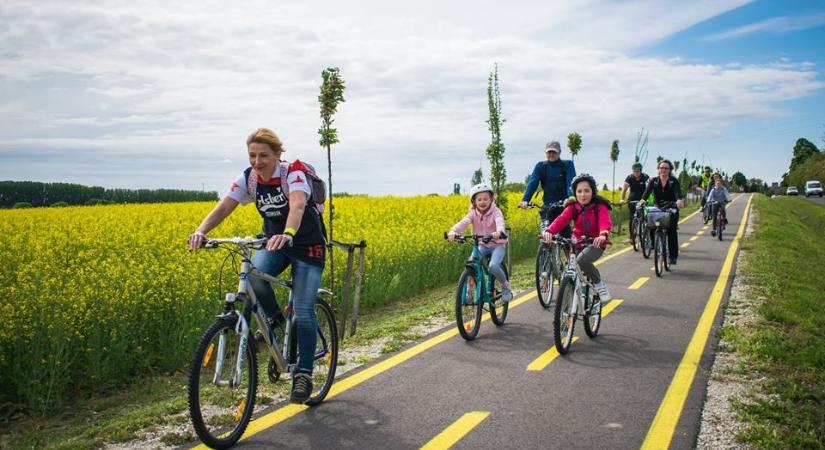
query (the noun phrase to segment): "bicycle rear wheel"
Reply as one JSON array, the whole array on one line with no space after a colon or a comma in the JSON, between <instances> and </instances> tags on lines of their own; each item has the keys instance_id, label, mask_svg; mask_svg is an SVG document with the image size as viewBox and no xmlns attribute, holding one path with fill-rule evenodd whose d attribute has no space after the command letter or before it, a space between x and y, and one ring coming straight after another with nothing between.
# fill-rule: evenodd
<instances>
[{"instance_id":1,"label":"bicycle rear wheel","mask_svg":"<svg viewBox=\"0 0 825 450\"><path fill-rule=\"evenodd\" d=\"M662 239L662 233L658 230L655 232L654 239L653 251L654 255L654 264L655 272L657 277L661 277L664 271L665 257L663 245L664 243L664 239Z\"/></svg>"},{"instance_id":2,"label":"bicycle rear wheel","mask_svg":"<svg viewBox=\"0 0 825 450\"><path fill-rule=\"evenodd\" d=\"M462 273L457 287L456 300L456 322L460 335L466 340L473 340L477 336L480 326L482 307L482 303L476 283L475 273L469 269L465 269Z\"/></svg>"},{"instance_id":3,"label":"bicycle rear wheel","mask_svg":"<svg viewBox=\"0 0 825 450\"><path fill-rule=\"evenodd\" d=\"M551 305L554 288L554 283L557 278L553 266L553 257L550 247L541 243L537 253L536 264L535 281L538 300L540 304L543 308L548 309Z\"/></svg>"},{"instance_id":4,"label":"bicycle rear wheel","mask_svg":"<svg viewBox=\"0 0 825 450\"><path fill-rule=\"evenodd\" d=\"M559 294L555 305L553 327L554 344L557 350L561 354L565 354L568 352L573 339L576 318L572 311L575 300L575 289L573 277L565 276L560 284Z\"/></svg>"},{"instance_id":5,"label":"bicycle rear wheel","mask_svg":"<svg viewBox=\"0 0 825 450\"><path fill-rule=\"evenodd\" d=\"M502 302L498 308L496 304L502 296L503 288L502 284L494 277L492 277L492 285L491 294L492 300L489 307L491 320L497 326L502 326L506 319L509 308L509 302ZM509 280L509 275L506 266L501 265L505 275Z\"/></svg>"},{"instance_id":6,"label":"bicycle rear wheel","mask_svg":"<svg viewBox=\"0 0 825 450\"><path fill-rule=\"evenodd\" d=\"M219 319L208 328L202 337L191 363L188 387L188 398L190 415L194 429L203 443L212 448L224 449L232 446L240 439L247 427L253 413L257 388L257 361L251 332L244 337L235 331L238 316L226 316ZM244 361L239 380L235 380L241 338L247 339Z\"/></svg>"},{"instance_id":7,"label":"bicycle rear wheel","mask_svg":"<svg viewBox=\"0 0 825 450\"><path fill-rule=\"evenodd\" d=\"M650 232L642 222L639 227L639 233L642 237L641 238L642 254L645 259L649 259L650 258L653 247L651 244Z\"/></svg>"},{"instance_id":8,"label":"bicycle rear wheel","mask_svg":"<svg viewBox=\"0 0 825 450\"><path fill-rule=\"evenodd\" d=\"M638 242L640 238L638 231L637 233L638 227L638 223L639 221L634 212L633 218L631 221L631 225L628 231L629 237L631 239L634 252L638 251L640 246Z\"/></svg>"},{"instance_id":9,"label":"bicycle rear wheel","mask_svg":"<svg viewBox=\"0 0 825 450\"><path fill-rule=\"evenodd\" d=\"M588 298L586 304L588 308L585 313L583 322L584 324L586 334L591 338L595 338L598 334L602 320L601 307L601 299L596 294L594 289L588 286L585 291Z\"/></svg>"}]
</instances>

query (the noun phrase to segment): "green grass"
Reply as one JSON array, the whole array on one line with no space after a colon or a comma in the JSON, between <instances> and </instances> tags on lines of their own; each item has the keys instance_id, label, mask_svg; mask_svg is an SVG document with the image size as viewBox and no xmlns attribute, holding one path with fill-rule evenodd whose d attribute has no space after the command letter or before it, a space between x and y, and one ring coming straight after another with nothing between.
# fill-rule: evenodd
<instances>
[{"instance_id":1,"label":"green grass","mask_svg":"<svg viewBox=\"0 0 825 450\"><path fill-rule=\"evenodd\" d=\"M825 448L825 294L825 208L803 199L793 198L770 199L758 194L754 199L756 225L752 235L743 240L742 249L747 257L740 270L751 293L764 301L757 309L759 319L756 324L740 330L723 328L722 334L732 342L736 352L744 356L747 365L757 376L765 379L745 401L736 403L735 408L747 426L736 438L756 448Z\"/></svg>"},{"instance_id":2,"label":"green grass","mask_svg":"<svg viewBox=\"0 0 825 450\"><path fill-rule=\"evenodd\" d=\"M0 449L86 449L99 448L108 443L127 442L137 438L140 431L188 421L186 397L186 374L182 372L174 375L147 377L119 390L92 397L81 395L44 417L17 417L6 423L0 422ZM359 320L357 334L344 340L343 347L367 345L380 339L386 339L381 349L382 354L391 352L422 336L413 327L435 320L450 321L454 319L455 284L449 284L442 287L422 292L409 298L364 311ZM513 263L512 285L515 292L533 289L535 259L531 257ZM261 364L259 391L282 395L288 393L289 383L283 382L273 385L266 380L265 364ZM195 438L190 431L177 431L161 435L161 442L177 446ZM626 234L613 237L615 245L608 249L607 254L626 248ZM351 362L364 365L372 359L366 355L361 355ZM272 400L259 395L258 403L262 405L272 404ZM461 270L461 266L455 268L456 282Z\"/></svg>"}]
</instances>

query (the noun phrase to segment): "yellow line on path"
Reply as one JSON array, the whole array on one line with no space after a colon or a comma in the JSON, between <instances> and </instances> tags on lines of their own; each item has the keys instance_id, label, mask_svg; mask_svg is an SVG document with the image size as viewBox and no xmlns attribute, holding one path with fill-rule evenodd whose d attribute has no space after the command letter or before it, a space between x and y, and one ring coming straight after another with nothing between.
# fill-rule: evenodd
<instances>
[{"instance_id":1,"label":"yellow line on path","mask_svg":"<svg viewBox=\"0 0 825 450\"><path fill-rule=\"evenodd\" d=\"M687 248L690 244L690 242L686 242L686 243L681 244L680 247L683 248Z\"/></svg>"},{"instance_id":2,"label":"yellow line on path","mask_svg":"<svg viewBox=\"0 0 825 450\"><path fill-rule=\"evenodd\" d=\"M630 290L636 290L638 289L642 286L648 281L649 281L650 277L641 277L638 279L632 284L627 288Z\"/></svg>"},{"instance_id":3,"label":"yellow line on path","mask_svg":"<svg viewBox=\"0 0 825 450\"><path fill-rule=\"evenodd\" d=\"M692 383L694 378L715 317L719 309L733 266L736 253L739 247L739 242L744 231L752 199L751 195L746 205L737 234L730 246L721 271L701 317L668 389L663 399L642 445L641 449L665 449L669 447Z\"/></svg>"},{"instance_id":4,"label":"yellow line on path","mask_svg":"<svg viewBox=\"0 0 825 450\"><path fill-rule=\"evenodd\" d=\"M449 449L489 416L491 412L478 411L465 414L460 418L436 436L421 448L421 450L436 450Z\"/></svg>"},{"instance_id":5,"label":"yellow line on path","mask_svg":"<svg viewBox=\"0 0 825 450\"><path fill-rule=\"evenodd\" d=\"M689 241L691 241L691 242L696 240L700 237L698 236L694 236L690 238Z\"/></svg>"},{"instance_id":6,"label":"yellow line on path","mask_svg":"<svg viewBox=\"0 0 825 450\"><path fill-rule=\"evenodd\" d=\"M559 354L554 345L549 349L529 364L526 369L528 371L541 371L554 360L559 356ZM602 317L605 317L618 307L624 300L619 299L614 299L602 308ZM571 345L577 341L579 337L572 337Z\"/></svg>"}]
</instances>

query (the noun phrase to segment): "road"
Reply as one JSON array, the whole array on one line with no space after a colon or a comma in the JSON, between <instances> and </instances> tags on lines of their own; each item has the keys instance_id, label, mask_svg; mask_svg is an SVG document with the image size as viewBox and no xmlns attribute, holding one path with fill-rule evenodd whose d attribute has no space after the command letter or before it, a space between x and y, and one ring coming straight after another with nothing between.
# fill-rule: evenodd
<instances>
[{"instance_id":1,"label":"road","mask_svg":"<svg viewBox=\"0 0 825 450\"><path fill-rule=\"evenodd\" d=\"M808 197L806 198L821 205L824 205L825 207L825 197L811 196L813 197Z\"/></svg>"},{"instance_id":2,"label":"road","mask_svg":"<svg viewBox=\"0 0 825 450\"><path fill-rule=\"evenodd\" d=\"M680 226L681 257L672 271L657 279L651 261L628 249L602 259L599 268L615 299L607 307L600 335L594 340L587 338L579 321L576 333L579 337L568 355L559 357L552 348L552 313L541 308L532 291L524 293L514 300L505 326L498 328L486 319L475 342L466 342L457 335L454 324L337 380L330 397L323 404L311 409L297 405L277 405L254 420L238 448L355 448L359 449L476 448L669 448L686 449L695 446L703 398L720 316L719 305L728 295L738 243L733 236L743 231L750 196L738 195L728 209L729 225L723 242L711 238L699 215L688 216Z\"/></svg>"}]
</instances>

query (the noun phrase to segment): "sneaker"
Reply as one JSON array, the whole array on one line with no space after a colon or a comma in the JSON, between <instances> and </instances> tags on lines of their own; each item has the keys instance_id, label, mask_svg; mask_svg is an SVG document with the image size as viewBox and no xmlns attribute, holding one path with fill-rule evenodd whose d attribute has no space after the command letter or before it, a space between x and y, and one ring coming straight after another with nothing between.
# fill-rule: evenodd
<instances>
[{"instance_id":1,"label":"sneaker","mask_svg":"<svg viewBox=\"0 0 825 450\"><path fill-rule=\"evenodd\" d=\"M723 221L726 226L728 223L729 223L727 218L724 218Z\"/></svg>"},{"instance_id":2,"label":"sneaker","mask_svg":"<svg viewBox=\"0 0 825 450\"><path fill-rule=\"evenodd\" d=\"M290 403L302 404L308 400L313 388L311 375L303 372L299 372L292 376L293 383L292 390L290 397Z\"/></svg>"},{"instance_id":3,"label":"sneaker","mask_svg":"<svg viewBox=\"0 0 825 450\"><path fill-rule=\"evenodd\" d=\"M513 299L513 294L511 289L507 288L505 288L501 296L501 299L505 304Z\"/></svg>"},{"instance_id":4,"label":"sneaker","mask_svg":"<svg viewBox=\"0 0 825 450\"><path fill-rule=\"evenodd\" d=\"M714 237L716 236L716 230L714 229L712 230L711 231L711 236Z\"/></svg>"},{"instance_id":5,"label":"sneaker","mask_svg":"<svg viewBox=\"0 0 825 450\"><path fill-rule=\"evenodd\" d=\"M612 300L612 298L604 281L600 281L600 282L594 285L594 287L600 299L602 304L606 304Z\"/></svg>"},{"instance_id":6,"label":"sneaker","mask_svg":"<svg viewBox=\"0 0 825 450\"><path fill-rule=\"evenodd\" d=\"M669 261L669 265L671 265L672 266L677 264L677 259L675 258L671 258Z\"/></svg>"}]
</instances>

